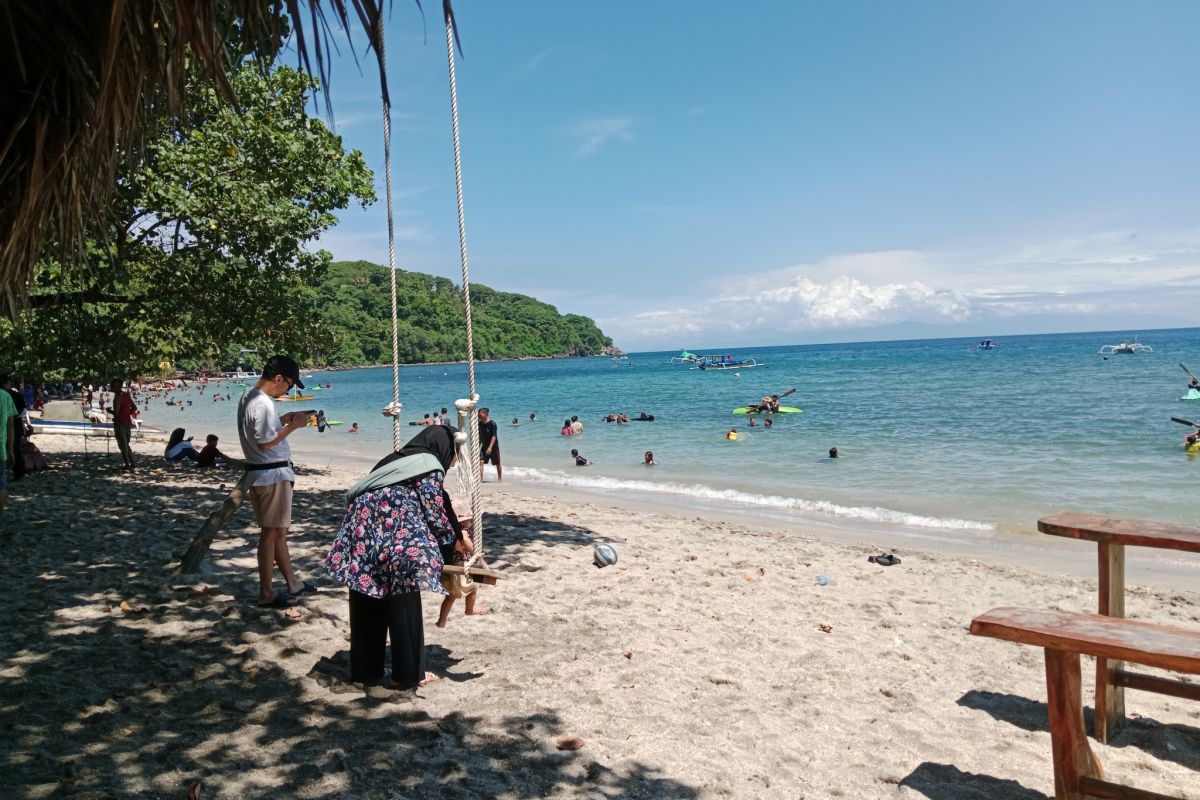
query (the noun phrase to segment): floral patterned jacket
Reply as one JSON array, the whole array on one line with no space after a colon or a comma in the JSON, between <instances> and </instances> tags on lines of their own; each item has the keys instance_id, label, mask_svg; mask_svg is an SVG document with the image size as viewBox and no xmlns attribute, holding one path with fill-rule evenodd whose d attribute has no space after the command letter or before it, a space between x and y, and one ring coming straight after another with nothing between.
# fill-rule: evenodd
<instances>
[{"instance_id":1,"label":"floral patterned jacket","mask_svg":"<svg viewBox=\"0 0 1200 800\"><path fill-rule=\"evenodd\" d=\"M455 542L456 533L448 515L444 497L442 472L433 472L363 494L351 501L326 559L326 571L331 577L355 591L376 598L382 598L394 593L414 592L424 590L444 594L440 579L444 564L440 546Z\"/></svg>"}]
</instances>

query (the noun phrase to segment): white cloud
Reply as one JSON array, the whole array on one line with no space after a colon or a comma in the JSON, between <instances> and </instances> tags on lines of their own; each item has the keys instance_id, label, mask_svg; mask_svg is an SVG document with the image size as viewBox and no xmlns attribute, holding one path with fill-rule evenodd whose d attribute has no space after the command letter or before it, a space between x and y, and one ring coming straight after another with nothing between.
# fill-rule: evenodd
<instances>
[{"instance_id":1,"label":"white cloud","mask_svg":"<svg viewBox=\"0 0 1200 800\"><path fill-rule=\"evenodd\" d=\"M572 134L581 142L576 152L576 157L586 157L594 154L611 142L629 142L635 138L632 131L634 122L631 117L592 117L579 123L572 130Z\"/></svg>"},{"instance_id":2,"label":"white cloud","mask_svg":"<svg viewBox=\"0 0 1200 800\"><path fill-rule=\"evenodd\" d=\"M814 262L768 271L737 270L736 278L708 282L694 302L675 296L676 308L645 310L604 319L605 329L621 344L673 347L681 341L713 343L795 341L828 332L878 328L894 333L911 325L928 335L930 325L958 331L996 324L1037 326L1036 320L1052 320L1078 329L1118 327L1137 321L1141 326L1169 326L1188 319L1200 296L1200 229L1153 236L1114 231L1026 246L1004 255L900 250L839 254Z\"/></svg>"},{"instance_id":3,"label":"white cloud","mask_svg":"<svg viewBox=\"0 0 1200 800\"><path fill-rule=\"evenodd\" d=\"M970 300L961 293L934 289L920 282L871 285L844 275L822 282L803 275L795 275L785 282L771 282L765 287L759 278L750 282L758 284L753 291L729 292L691 307L648 311L608 321L617 330L635 340L659 340L683 336L703 336L707 339L720 338L722 333L771 333L856 328L912 321L931 323L962 322L972 314Z\"/></svg>"}]
</instances>

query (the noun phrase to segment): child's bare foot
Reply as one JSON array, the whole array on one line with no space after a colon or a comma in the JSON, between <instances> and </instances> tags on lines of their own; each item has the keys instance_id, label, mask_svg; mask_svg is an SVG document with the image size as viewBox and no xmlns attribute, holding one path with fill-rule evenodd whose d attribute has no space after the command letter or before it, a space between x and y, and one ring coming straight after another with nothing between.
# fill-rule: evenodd
<instances>
[{"instance_id":1,"label":"child's bare foot","mask_svg":"<svg viewBox=\"0 0 1200 800\"><path fill-rule=\"evenodd\" d=\"M441 676L436 675L431 673L426 673L425 678L418 683L418 687L423 687L438 681L441 680Z\"/></svg>"},{"instance_id":2,"label":"child's bare foot","mask_svg":"<svg viewBox=\"0 0 1200 800\"><path fill-rule=\"evenodd\" d=\"M445 618L439 618L437 622L435 623L437 628L441 629L446 627L447 621Z\"/></svg>"},{"instance_id":3,"label":"child's bare foot","mask_svg":"<svg viewBox=\"0 0 1200 800\"><path fill-rule=\"evenodd\" d=\"M465 615L481 615L486 614L490 612L490 608L485 606L475 606L474 608L465 610Z\"/></svg>"}]
</instances>

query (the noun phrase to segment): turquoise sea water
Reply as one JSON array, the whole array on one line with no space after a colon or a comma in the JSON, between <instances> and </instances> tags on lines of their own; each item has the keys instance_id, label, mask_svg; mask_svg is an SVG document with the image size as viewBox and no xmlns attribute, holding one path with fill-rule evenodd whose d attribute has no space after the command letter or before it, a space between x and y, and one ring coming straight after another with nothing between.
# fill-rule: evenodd
<instances>
[{"instance_id":1,"label":"turquoise sea water","mask_svg":"<svg viewBox=\"0 0 1200 800\"><path fill-rule=\"evenodd\" d=\"M1037 517L1059 510L1077 510L1196 523L1193 497L1200 474L1200 460L1186 455L1179 444L1189 430L1169 417L1200 418L1200 402L1179 401L1188 380L1178 363L1200 370L1200 329L1004 337L998 350L978 351L965 339L747 348L728 352L756 359L765 366L738 371L699 371L667 363L673 353L631 353L628 366L614 367L607 357L477 364L478 391L499 425L506 481L579 487L621 495L667 495L791 515L814 515L963 532L1032 531ZM379 412L392 396L390 368L319 373L308 383L332 384L307 404L347 423L321 434L310 428L293 436L294 449L304 457L378 459L391 447L391 424ZM466 366L455 364L402 368L403 436L417 432L406 423L466 395ZM233 402L217 403L193 390L176 396L194 401L182 411L153 402L143 416L159 428L183 426L200 441L207 432L218 432L231 455L237 452ZM804 408L804 414L776 415L774 429L748 428L748 417L732 415L732 408L794 386L799 391L783 402ZM1136 334L1154 353L1100 357L1098 349ZM652 413L657 421L616 425L600 421L607 412ZM560 437L562 421L573 414L586 424L583 436ZM576 447L594 464L578 469L568 454ZM659 466L642 466L644 451L653 450ZM832 445L843 453L835 463L823 459ZM743 435L736 443L723 438L732 426ZM363 430L357 437L345 433L355 420ZM236 397L241 387L225 386Z\"/></svg>"}]
</instances>

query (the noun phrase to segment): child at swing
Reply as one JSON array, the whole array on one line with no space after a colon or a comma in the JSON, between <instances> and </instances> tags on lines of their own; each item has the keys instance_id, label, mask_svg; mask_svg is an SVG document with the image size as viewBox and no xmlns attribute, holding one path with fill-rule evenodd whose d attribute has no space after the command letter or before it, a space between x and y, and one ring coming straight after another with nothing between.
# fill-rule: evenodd
<instances>
[{"instance_id":1,"label":"child at swing","mask_svg":"<svg viewBox=\"0 0 1200 800\"><path fill-rule=\"evenodd\" d=\"M442 554L446 565L462 566L474 551L474 544L471 535L472 517L464 516L458 520L461 526L461 534L451 547L442 547ZM478 584L472 591L465 596L464 614L469 616L485 614L490 610L486 607L477 605ZM457 598L452 594L447 594L441 604L436 624L437 628L445 628L452 608ZM453 577L443 574L442 581L444 588L450 589L446 585Z\"/></svg>"}]
</instances>

